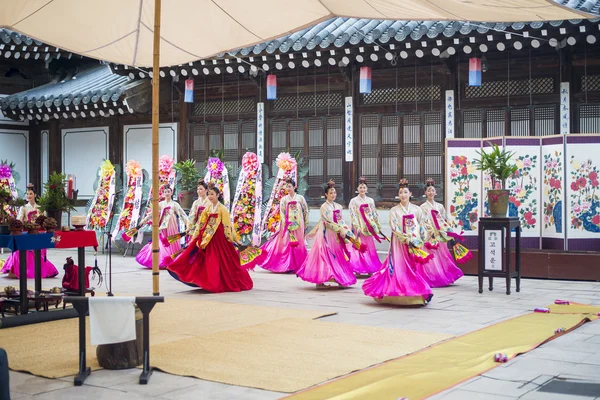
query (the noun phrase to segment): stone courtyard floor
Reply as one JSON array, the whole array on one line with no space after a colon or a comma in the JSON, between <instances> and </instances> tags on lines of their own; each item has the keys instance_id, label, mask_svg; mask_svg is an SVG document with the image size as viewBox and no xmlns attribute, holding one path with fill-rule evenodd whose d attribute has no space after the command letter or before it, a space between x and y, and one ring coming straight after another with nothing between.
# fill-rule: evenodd
<instances>
[{"instance_id":1,"label":"stone courtyard floor","mask_svg":"<svg viewBox=\"0 0 600 400\"><path fill-rule=\"evenodd\" d=\"M171 298L199 299L222 302L330 311L338 313L324 320L352 324L444 333L458 335L474 331L498 322L533 311L535 307L545 306L558 298L586 304L600 305L600 283L523 279L521 293L505 294L504 280L496 279L494 292L477 293L477 277L464 277L453 286L434 290L435 296L427 307L415 309L378 307L371 299L364 296L359 285L343 291L320 291L292 275L278 275L258 270L251 274L255 284L254 290L240 293L200 294L174 280L166 273L161 273L161 295ZM600 388L600 322L592 322L509 362L433 397L437 399L587 399L600 398L600 392L586 396L548 393L537 391L545 384L553 380L552 385L574 382L586 382L598 384L590 388ZM54 380L36 377L25 373L10 372L10 389L14 399L119 399L278 399L286 394L229 385L155 372L147 386L138 385L139 369L121 371L100 370L92 373L83 387L74 387L72 377ZM116 254L113 258L113 293L147 295L151 293L151 272L138 266L133 257ZM44 288L60 285L63 264L66 257L76 255L75 251L49 250L49 258L59 269L61 273L57 278L44 280ZM17 281L1 276L0 286L13 285ZM103 270L107 256L99 255L99 264ZM61 338L48 338L49 345ZM87 254L88 263L92 263L92 254Z\"/></svg>"}]
</instances>

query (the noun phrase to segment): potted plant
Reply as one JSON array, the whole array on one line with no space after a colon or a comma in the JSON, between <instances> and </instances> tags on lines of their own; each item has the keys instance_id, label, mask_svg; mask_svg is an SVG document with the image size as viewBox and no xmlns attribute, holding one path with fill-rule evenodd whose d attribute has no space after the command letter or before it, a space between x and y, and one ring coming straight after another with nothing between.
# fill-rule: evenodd
<instances>
[{"instance_id":1,"label":"potted plant","mask_svg":"<svg viewBox=\"0 0 600 400\"><path fill-rule=\"evenodd\" d=\"M43 223L43 226L48 233L53 232L57 229L58 225L56 220L54 218L50 217L49 217L45 219Z\"/></svg>"},{"instance_id":2,"label":"potted plant","mask_svg":"<svg viewBox=\"0 0 600 400\"><path fill-rule=\"evenodd\" d=\"M8 223L8 227L10 231L11 235L19 235L23 232L24 226L23 222L16 218L10 218Z\"/></svg>"},{"instance_id":3,"label":"potted plant","mask_svg":"<svg viewBox=\"0 0 600 400\"><path fill-rule=\"evenodd\" d=\"M17 215L18 208L24 205L25 201L22 199L17 198L13 198L12 194L9 190L4 188L0 188L0 234L9 234L9 220L13 217Z\"/></svg>"},{"instance_id":4,"label":"potted plant","mask_svg":"<svg viewBox=\"0 0 600 400\"><path fill-rule=\"evenodd\" d=\"M65 190L66 182L66 175L61 173L53 172L49 177L47 182L44 185L44 194L37 200L41 210L45 212L48 216L53 218L57 221L62 221L62 212L74 211L73 202L68 198Z\"/></svg>"},{"instance_id":5,"label":"potted plant","mask_svg":"<svg viewBox=\"0 0 600 400\"><path fill-rule=\"evenodd\" d=\"M191 159L179 162L174 165L174 167L178 174L178 184L181 191L179 195L181 206L185 209L190 209L192 205L196 189L198 178L199 180L200 175L195 166L195 160Z\"/></svg>"},{"instance_id":6,"label":"potted plant","mask_svg":"<svg viewBox=\"0 0 600 400\"><path fill-rule=\"evenodd\" d=\"M515 153L505 149L501 149L496 145L488 142L492 147L488 154L485 150L477 151L480 158L473 160L473 165L479 170L490 175L491 179L492 187L487 193L491 218L501 218L506 217L508 208L509 190L505 189L505 185L506 179L513 175L518 168L516 164L510 162Z\"/></svg>"}]
</instances>

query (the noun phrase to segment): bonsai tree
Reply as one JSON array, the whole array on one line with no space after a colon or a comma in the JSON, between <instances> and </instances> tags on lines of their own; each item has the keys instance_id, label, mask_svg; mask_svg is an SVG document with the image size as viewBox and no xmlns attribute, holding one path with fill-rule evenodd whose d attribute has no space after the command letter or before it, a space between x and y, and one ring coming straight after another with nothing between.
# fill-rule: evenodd
<instances>
[{"instance_id":1,"label":"bonsai tree","mask_svg":"<svg viewBox=\"0 0 600 400\"><path fill-rule=\"evenodd\" d=\"M194 192L196 189L197 182L200 176L200 174L196 168L194 159L190 159L188 160L179 162L174 165L175 170L178 172L179 176L178 183L182 192Z\"/></svg>"},{"instance_id":2,"label":"bonsai tree","mask_svg":"<svg viewBox=\"0 0 600 400\"><path fill-rule=\"evenodd\" d=\"M490 175L492 183L492 190L496 189L498 183L500 183L501 188L504 189L506 180L515 173L518 168L516 164L510 162L514 155L514 152L504 149L500 150L499 146L488 142L492 147L491 151L488 153L484 150L476 152L481 157L478 159L474 159L473 164L477 170L486 172Z\"/></svg>"},{"instance_id":3,"label":"bonsai tree","mask_svg":"<svg viewBox=\"0 0 600 400\"><path fill-rule=\"evenodd\" d=\"M66 175L61 173L53 172L49 177L47 182L44 185L44 193L38 200L38 204L40 207L41 211L50 212L59 212L76 211L71 200L67 198L67 194L65 190L66 182Z\"/></svg>"}]
</instances>

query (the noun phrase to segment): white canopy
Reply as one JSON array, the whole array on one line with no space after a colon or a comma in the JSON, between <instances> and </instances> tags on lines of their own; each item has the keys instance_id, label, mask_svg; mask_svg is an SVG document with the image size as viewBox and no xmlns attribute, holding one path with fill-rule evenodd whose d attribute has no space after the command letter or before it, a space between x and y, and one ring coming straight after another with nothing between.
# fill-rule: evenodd
<instances>
[{"instance_id":1,"label":"white canopy","mask_svg":"<svg viewBox=\"0 0 600 400\"><path fill-rule=\"evenodd\" d=\"M186 63L275 38L337 16L382 19L415 20L455 20L501 22L577 19L594 17L565 7L551 0L169 0L162 3L160 67ZM54 46L89 57L126 65L152 67L154 12L154 0L0 0L0 26L14 30Z\"/></svg>"}]
</instances>

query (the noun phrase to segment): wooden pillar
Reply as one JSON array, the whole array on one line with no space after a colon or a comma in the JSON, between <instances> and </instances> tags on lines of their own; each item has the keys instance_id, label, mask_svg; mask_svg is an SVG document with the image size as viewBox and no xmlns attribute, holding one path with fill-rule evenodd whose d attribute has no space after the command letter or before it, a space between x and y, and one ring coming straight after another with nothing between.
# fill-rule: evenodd
<instances>
[{"instance_id":1,"label":"wooden pillar","mask_svg":"<svg viewBox=\"0 0 600 400\"><path fill-rule=\"evenodd\" d=\"M121 119L118 115L111 118L109 125L109 158L114 165L121 165L123 170L127 160L124 160L123 147L123 133Z\"/></svg>"},{"instance_id":2,"label":"wooden pillar","mask_svg":"<svg viewBox=\"0 0 600 400\"><path fill-rule=\"evenodd\" d=\"M190 159L191 157L192 139L189 133L189 127L190 103L187 103L184 101L185 97L182 91L179 96L179 118L177 159L180 161Z\"/></svg>"},{"instance_id":3,"label":"wooden pillar","mask_svg":"<svg viewBox=\"0 0 600 400\"><path fill-rule=\"evenodd\" d=\"M60 124L58 120L51 120L48 125L49 137L49 176L53 172L62 172L62 137L61 133Z\"/></svg>"},{"instance_id":4,"label":"wooden pillar","mask_svg":"<svg viewBox=\"0 0 600 400\"><path fill-rule=\"evenodd\" d=\"M29 182L26 183L32 183L37 190L38 193L41 193L41 178L42 174L41 155L41 130L38 124L30 125L29 136Z\"/></svg>"}]
</instances>

